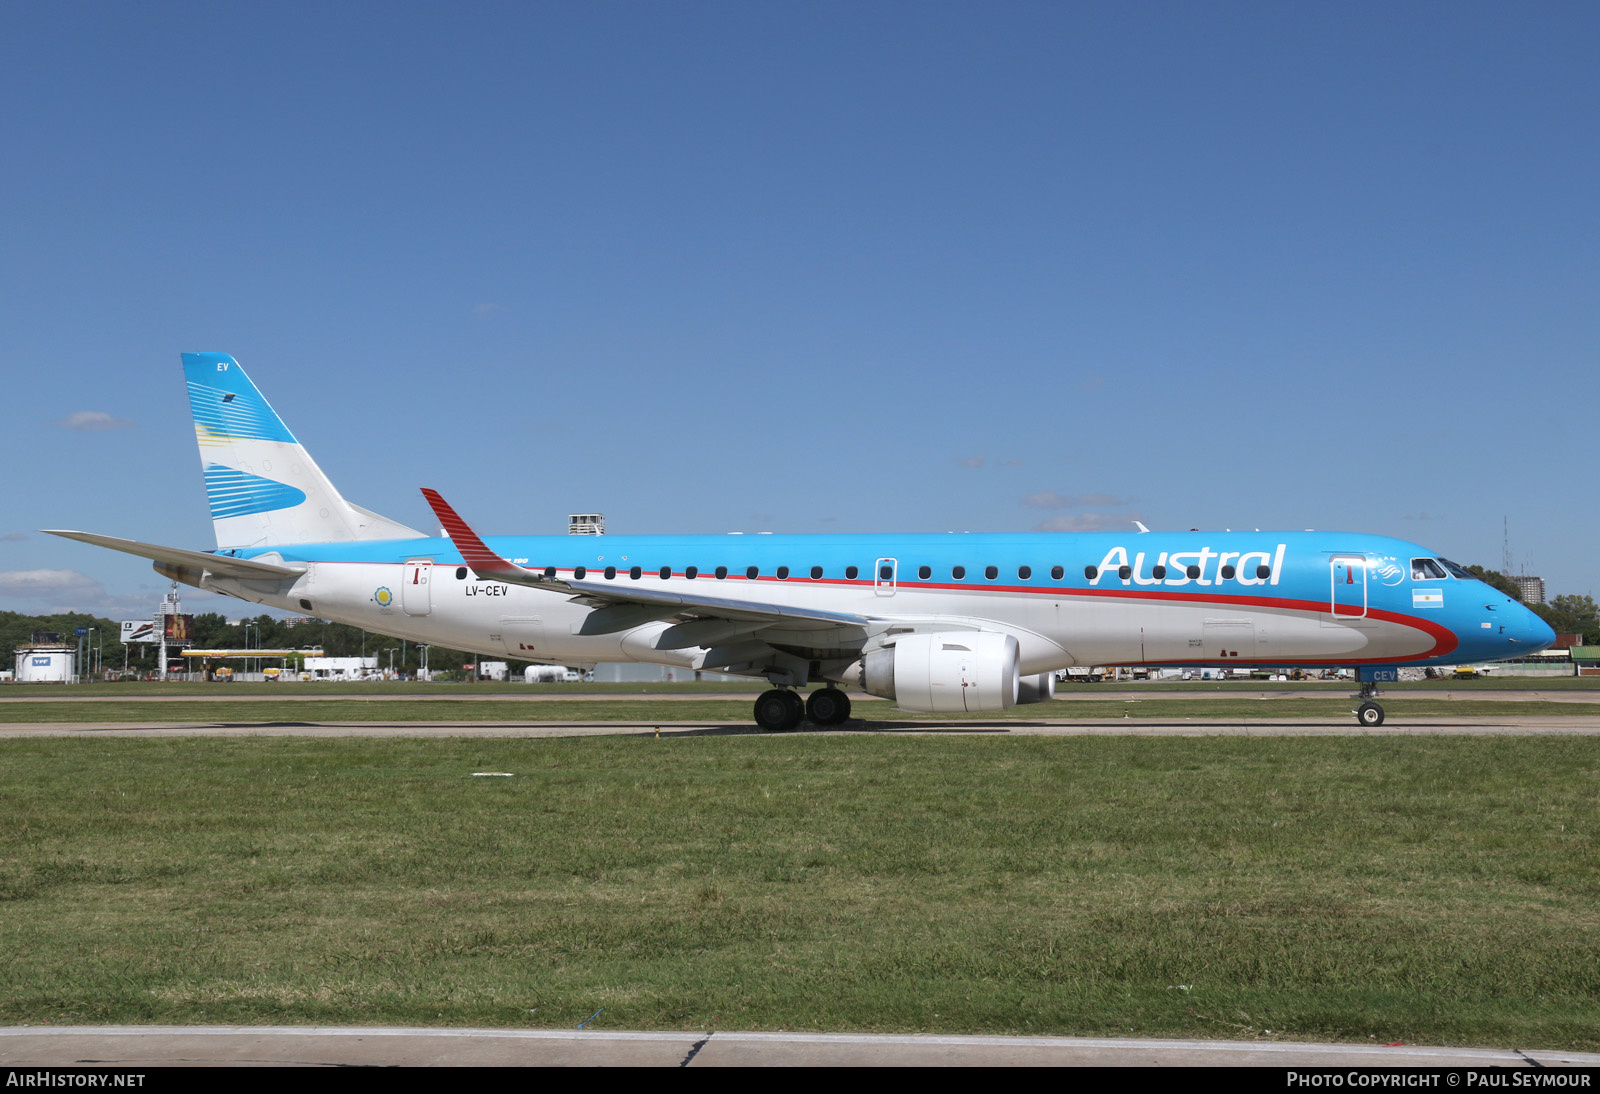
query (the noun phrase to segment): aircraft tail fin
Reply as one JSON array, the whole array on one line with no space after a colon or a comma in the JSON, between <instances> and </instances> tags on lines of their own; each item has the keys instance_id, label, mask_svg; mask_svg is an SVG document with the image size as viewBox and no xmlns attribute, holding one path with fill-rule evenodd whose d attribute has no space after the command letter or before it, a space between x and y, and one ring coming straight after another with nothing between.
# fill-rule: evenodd
<instances>
[{"instance_id":1,"label":"aircraft tail fin","mask_svg":"<svg viewBox=\"0 0 1600 1094\"><path fill-rule=\"evenodd\" d=\"M220 353L183 353L182 359L218 548L233 548L316 542L420 538L422 533L345 501L231 355Z\"/></svg>"}]
</instances>

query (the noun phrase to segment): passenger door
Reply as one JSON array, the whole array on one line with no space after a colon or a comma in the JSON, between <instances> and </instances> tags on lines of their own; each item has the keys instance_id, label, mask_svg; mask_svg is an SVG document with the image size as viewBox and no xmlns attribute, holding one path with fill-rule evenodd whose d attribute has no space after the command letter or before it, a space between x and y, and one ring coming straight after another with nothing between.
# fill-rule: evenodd
<instances>
[{"instance_id":1,"label":"passenger door","mask_svg":"<svg viewBox=\"0 0 1600 1094\"><path fill-rule=\"evenodd\" d=\"M1329 614L1333 622L1346 622L1365 619L1368 613L1367 590L1367 560L1364 555L1348 554L1336 554L1330 558L1330 595Z\"/></svg>"}]
</instances>

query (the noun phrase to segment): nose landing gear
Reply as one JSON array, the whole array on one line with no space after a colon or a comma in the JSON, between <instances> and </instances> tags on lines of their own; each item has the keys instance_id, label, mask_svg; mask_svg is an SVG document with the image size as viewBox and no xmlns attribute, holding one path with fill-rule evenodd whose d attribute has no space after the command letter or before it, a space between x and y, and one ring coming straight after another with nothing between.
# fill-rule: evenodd
<instances>
[{"instance_id":1,"label":"nose landing gear","mask_svg":"<svg viewBox=\"0 0 1600 1094\"><path fill-rule=\"evenodd\" d=\"M1363 727L1372 728L1383 724L1385 716L1382 706L1373 700L1378 694L1376 683L1372 681L1361 681L1359 696L1362 701L1355 713L1358 721Z\"/></svg>"}]
</instances>

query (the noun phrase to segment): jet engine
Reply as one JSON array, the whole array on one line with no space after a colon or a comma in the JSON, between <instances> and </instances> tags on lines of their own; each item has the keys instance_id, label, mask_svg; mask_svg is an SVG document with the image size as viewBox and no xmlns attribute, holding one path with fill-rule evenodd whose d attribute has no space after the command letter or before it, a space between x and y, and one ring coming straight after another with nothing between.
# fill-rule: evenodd
<instances>
[{"instance_id":1,"label":"jet engine","mask_svg":"<svg viewBox=\"0 0 1600 1094\"><path fill-rule=\"evenodd\" d=\"M998 711L1017 705L1019 693L1019 646L1014 636L993 632L951 631L901 636L894 645L870 651L860 663L859 685L870 694L896 700L903 709L930 713Z\"/></svg>"},{"instance_id":2,"label":"jet engine","mask_svg":"<svg viewBox=\"0 0 1600 1094\"><path fill-rule=\"evenodd\" d=\"M1055 672L1046 672L1022 678L1020 684L1017 705L1045 702L1053 699L1055 693L1056 677Z\"/></svg>"}]
</instances>

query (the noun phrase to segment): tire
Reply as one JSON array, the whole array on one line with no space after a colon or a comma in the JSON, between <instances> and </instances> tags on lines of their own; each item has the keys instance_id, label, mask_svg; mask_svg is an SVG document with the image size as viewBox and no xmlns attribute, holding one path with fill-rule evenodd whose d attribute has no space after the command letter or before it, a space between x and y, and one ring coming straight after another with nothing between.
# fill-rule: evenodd
<instances>
[{"instance_id":1,"label":"tire","mask_svg":"<svg viewBox=\"0 0 1600 1094\"><path fill-rule=\"evenodd\" d=\"M1385 715L1382 707L1375 703L1367 702L1361 704L1357 712L1358 722L1365 727L1376 727L1383 724Z\"/></svg>"},{"instance_id":2,"label":"tire","mask_svg":"<svg viewBox=\"0 0 1600 1094\"><path fill-rule=\"evenodd\" d=\"M782 727L783 732L796 729L805 719L806 709L805 700L797 693L793 691L783 691L790 709L789 716Z\"/></svg>"},{"instance_id":3,"label":"tire","mask_svg":"<svg viewBox=\"0 0 1600 1094\"><path fill-rule=\"evenodd\" d=\"M773 689L761 694L754 703L753 716L758 726L765 731L776 732L791 729L798 721L791 722L794 712L794 705L789 701L793 693L778 689Z\"/></svg>"},{"instance_id":4,"label":"tire","mask_svg":"<svg viewBox=\"0 0 1600 1094\"><path fill-rule=\"evenodd\" d=\"M813 693L806 702L806 716L815 724L821 726L832 726L841 724L849 718L851 704L847 695L839 689L828 687Z\"/></svg>"}]
</instances>

